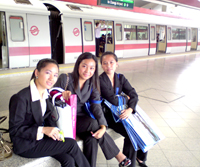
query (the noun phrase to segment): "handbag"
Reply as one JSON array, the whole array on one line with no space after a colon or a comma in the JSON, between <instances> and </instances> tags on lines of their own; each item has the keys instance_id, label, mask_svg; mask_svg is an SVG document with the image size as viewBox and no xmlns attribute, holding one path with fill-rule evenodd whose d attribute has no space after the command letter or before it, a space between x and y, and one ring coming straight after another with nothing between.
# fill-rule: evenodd
<instances>
[{"instance_id":1,"label":"handbag","mask_svg":"<svg viewBox=\"0 0 200 167\"><path fill-rule=\"evenodd\" d=\"M64 137L66 137L73 138L75 141L76 139L76 124L77 106L77 96L73 94L74 95L71 95L68 101L64 100L64 99L62 96L62 92L65 91L67 88L67 84L68 86L69 78L67 74L67 83L65 89L65 90L61 89L62 88L55 87L49 90L50 94L52 98L52 102L54 106L55 109L52 114L53 120L55 120L59 129L63 131Z\"/></svg>"},{"instance_id":2,"label":"handbag","mask_svg":"<svg viewBox=\"0 0 200 167\"><path fill-rule=\"evenodd\" d=\"M0 128L0 161L2 161L6 159L11 157L12 155L12 143L3 139L3 135L4 133L8 133L9 132L8 129ZM6 120L7 118L6 116L2 116L1 118L0 116L0 124Z\"/></svg>"}]
</instances>

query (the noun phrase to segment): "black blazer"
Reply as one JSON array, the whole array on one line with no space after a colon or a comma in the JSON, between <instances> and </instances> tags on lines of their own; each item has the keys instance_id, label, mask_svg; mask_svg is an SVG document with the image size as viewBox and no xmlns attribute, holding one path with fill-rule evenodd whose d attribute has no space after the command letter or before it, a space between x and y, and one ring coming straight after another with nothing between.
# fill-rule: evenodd
<instances>
[{"instance_id":1,"label":"black blazer","mask_svg":"<svg viewBox=\"0 0 200 167\"><path fill-rule=\"evenodd\" d=\"M75 90L73 82L74 82L74 79L70 72L69 75L69 82L67 88L67 90L71 91L72 94L76 94L77 96L77 116L86 115L86 111L84 111L84 107L83 107L85 103L88 99L97 101L100 100L100 94L98 90L93 85L89 80L86 81L81 91L79 87L77 88L79 89ZM94 115L99 125L103 125L107 126L107 123L102 110L101 105L102 104L97 104L91 103L91 111ZM67 75L63 73L63 74L60 75L54 87L60 87L63 89L65 89L67 80ZM92 88L92 92L91 90Z\"/></svg>"},{"instance_id":2,"label":"black blazer","mask_svg":"<svg viewBox=\"0 0 200 167\"><path fill-rule=\"evenodd\" d=\"M116 95L116 88L118 87L119 89L118 94L120 94L123 92L130 97L130 99L129 101L127 97L125 97L127 102L128 106L129 107L133 109L133 112L135 112L135 107L138 101L138 96L135 90L131 85L128 80L127 80L123 74L119 74L119 79L116 72L114 75L114 88L113 88L110 80L105 72L104 72L99 76L100 82L101 94L102 98L103 98L107 100L112 104L116 106L120 105L119 104L118 99Z\"/></svg>"},{"instance_id":3,"label":"black blazer","mask_svg":"<svg viewBox=\"0 0 200 167\"><path fill-rule=\"evenodd\" d=\"M54 109L52 104L50 103L49 99L46 100L47 104L46 114L42 118L42 113L41 108L40 101L38 101L32 102L30 89L30 85L29 87L23 89L19 92L11 97L9 105L9 131L11 140L13 143L13 151L17 154L23 153L23 152L28 150L34 147L39 141L36 140L37 134L37 130L39 126L49 126L56 127L56 122L52 120L51 114L53 110Z\"/></svg>"}]
</instances>

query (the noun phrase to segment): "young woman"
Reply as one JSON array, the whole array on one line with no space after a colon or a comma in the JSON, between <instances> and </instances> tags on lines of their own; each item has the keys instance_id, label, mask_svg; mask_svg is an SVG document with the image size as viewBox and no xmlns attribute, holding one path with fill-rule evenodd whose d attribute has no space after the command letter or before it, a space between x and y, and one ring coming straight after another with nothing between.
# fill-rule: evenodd
<instances>
[{"instance_id":1,"label":"young woman","mask_svg":"<svg viewBox=\"0 0 200 167\"><path fill-rule=\"evenodd\" d=\"M92 54L87 52L80 55L77 60L75 64L73 72L69 74L69 82L67 88L68 91L65 91L62 93L64 98L67 100L70 94L77 94L77 128L76 130L79 137L83 139L84 143L83 151L91 166L96 167L97 152L98 146L98 142L106 158L106 159L110 159L114 157L120 162L119 167L130 166L131 162L118 148L115 144L111 137L106 133L107 124L101 108L101 104L91 103L91 111L96 119L91 118L86 112L84 108L85 102L89 100L92 101L100 101L100 93L98 73L98 63L97 58ZM65 89L67 80L67 75L62 73L59 77L57 83L53 86L58 87Z\"/></svg>"},{"instance_id":2,"label":"young woman","mask_svg":"<svg viewBox=\"0 0 200 167\"><path fill-rule=\"evenodd\" d=\"M58 76L58 70L59 68L57 62L51 59L41 59L38 63L36 68L33 73L30 83L30 85L11 97L9 107L9 131L11 140L13 143L13 149L14 153L19 155L23 157L32 158L36 158L48 156L51 156L60 162L62 167L75 167L76 164L79 167L88 167L90 166L87 160L79 148L75 140L69 138L65 138L65 142L61 141L58 128L56 128L56 123L52 119L51 114L53 110L53 107L49 100L48 95L47 89L51 88L57 80Z\"/></svg>"},{"instance_id":3,"label":"young woman","mask_svg":"<svg viewBox=\"0 0 200 167\"><path fill-rule=\"evenodd\" d=\"M120 117L121 119L125 119L129 117L129 115L135 112L134 110L136 105L138 101L138 96L135 90L128 81L122 73L118 75L115 71L118 65L118 59L116 55L114 53L110 52L104 52L100 58L100 62L104 71L100 76L99 78L100 80L101 96L113 105L118 106L118 98L116 95L116 88L118 88L118 94L125 93L125 98L128 105L128 108L121 113ZM140 150L136 152L133 147L133 146L125 129L122 123L117 122L117 124L114 120L112 114L109 108L107 107L104 113L106 119L108 124L108 127L113 129L116 132L120 134L124 137L124 145L123 152L126 156L130 158L132 162L131 167L135 167L135 159L138 161L139 165L143 167L147 167L145 163L146 158L148 153L144 153ZM136 153L137 155L137 160L136 157Z\"/></svg>"}]
</instances>

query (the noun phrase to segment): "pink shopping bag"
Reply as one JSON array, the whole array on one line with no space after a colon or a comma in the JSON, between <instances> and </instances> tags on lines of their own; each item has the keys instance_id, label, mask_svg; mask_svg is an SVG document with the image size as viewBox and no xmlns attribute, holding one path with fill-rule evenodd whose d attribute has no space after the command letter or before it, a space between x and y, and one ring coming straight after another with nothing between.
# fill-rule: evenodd
<instances>
[{"instance_id":1,"label":"pink shopping bag","mask_svg":"<svg viewBox=\"0 0 200 167\"><path fill-rule=\"evenodd\" d=\"M61 97L62 93L54 89L55 90L50 90L50 94L52 97L52 102L54 106L55 109L52 115L53 118L57 123L58 128L63 131L65 137L74 138L72 139L76 140L76 124L77 106L77 95L74 94L70 96L69 100L67 101L63 100L63 101L59 99L63 99Z\"/></svg>"}]
</instances>

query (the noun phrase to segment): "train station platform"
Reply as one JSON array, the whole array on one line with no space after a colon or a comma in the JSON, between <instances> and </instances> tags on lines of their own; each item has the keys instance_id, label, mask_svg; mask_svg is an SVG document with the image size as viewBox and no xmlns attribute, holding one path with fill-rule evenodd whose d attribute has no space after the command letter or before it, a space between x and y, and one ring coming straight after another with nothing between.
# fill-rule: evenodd
<instances>
[{"instance_id":1,"label":"train station platform","mask_svg":"<svg viewBox=\"0 0 200 167\"><path fill-rule=\"evenodd\" d=\"M149 150L146 164L150 167L200 167L200 104L200 79L199 75L200 71L200 52L196 51L179 54L162 54L153 56L125 59L119 59L119 66L117 70L118 73L123 73L136 90L139 96L139 105L155 123L165 136L166 138ZM8 117L8 106L9 100L12 95L28 85L30 80L31 75L34 68L20 68L18 69L14 69L0 70L0 116L7 115ZM100 148L99 148L97 164L97 167L114 167L118 166L118 161L114 159L107 161L104 156ZM73 71L73 64L66 65L60 65L60 73L67 73ZM123 146L123 137L114 136L115 141L121 150ZM0 166L7 167L6 161L11 161L12 157L10 159L0 162ZM8 128L8 118L0 127ZM102 73L101 65L98 72ZM50 166L54 167L52 163Z\"/></svg>"}]
</instances>

